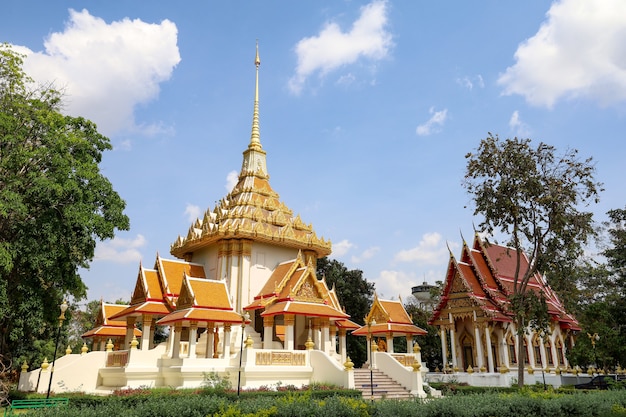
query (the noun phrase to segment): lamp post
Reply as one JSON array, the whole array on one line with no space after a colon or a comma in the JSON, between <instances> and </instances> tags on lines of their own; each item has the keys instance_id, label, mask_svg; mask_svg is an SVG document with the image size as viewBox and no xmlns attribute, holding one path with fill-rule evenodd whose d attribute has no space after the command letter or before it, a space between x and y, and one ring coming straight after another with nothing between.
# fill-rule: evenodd
<instances>
[{"instance_id":1,"label":"lamp post","mask_svg":"<svg viewBox=\"0 0 626 417\"><path fill-rule=\"evenodd\" d=\"M243 354L244 336L244 332L246 324L249 320L250 316L248 312L246 312L242 315L241 334L240 356L239 365L238 379L237 394L238 398L240 394L241 378L242 358Z\"/></svg>"},{"instance_id":2,"label":"lamp post","mask_svg":"<svg viewBox=\"0 0 626 417\"><path fill-rule=\"evenodd\" d=\"M370 386L371 400L373 400L374 391L373 378L373 367L372 342L372 335L371 328L376 325L376 321L373 319L367 323L368 331L368 340L369 358L370 380Z\"/></svg>"},{"instance_id":3,"label":"lamp post","mask_svg":"<svg viewBox=\"0 0 626 417\"><path fill-rule=\"evenodd\" d=\"M51 368L49 383L46 398L47 399L49 398L51 387L53 375L55 367L55 361L57 353L57 349L59 341L61 328L65 319L65 313L68 307L68 303L64 300L60 306L61 313L57 320L59 320L55 342L55 347L53 359L52 364L52 370Z\"/></svg>"},{"instance_id":4,"label":"lamp post","mask_svg":"<svg viewBox=\"0 0 626 417\"><path fill-rule=\"evenodd\" d=\"M597 332L592 335L588 333L587 334L591 342L594 354L594 365L597 372L598 365L597 360L596 343L600 338L600 337Z\"/></svg>"}]
</instances>

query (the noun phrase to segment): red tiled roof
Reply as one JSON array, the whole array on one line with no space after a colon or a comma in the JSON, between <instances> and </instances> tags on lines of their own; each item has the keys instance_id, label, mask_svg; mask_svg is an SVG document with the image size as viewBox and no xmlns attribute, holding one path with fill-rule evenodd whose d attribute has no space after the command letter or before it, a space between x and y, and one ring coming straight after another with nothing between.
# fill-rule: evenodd
<instances>
[{"instance_id":1,"label":"red tiled roof","mask_svg":"<svg viewBox=\"0 0 626 417\"><path fill-rule=\"evenodd\" d=\"M443 294L438 305L435 309L429 323L434 323L440 319L441 313L447 306L453 281L457 277L461 280L461 284L467 289L467 296L474 301L477 307L493 320L502 321L511 321L511 314L507 309L509 304L508 295L514 292L514 279L518 265L518 258L515 249L483 242L476 235L472 250L465 243L461 257L462 262L457 262L452 256L449 262ZM541 294L545 297L549 313L554 321L558 321L560 326L575 329L579 328L575 318L567 313L558 297L548 285L540 274L536 273L530 277L528 288L537 294ZM528 259L524 253L520 251L519 262L519 270L522 275L529 266Z\"/></svg>"}]
</instances>

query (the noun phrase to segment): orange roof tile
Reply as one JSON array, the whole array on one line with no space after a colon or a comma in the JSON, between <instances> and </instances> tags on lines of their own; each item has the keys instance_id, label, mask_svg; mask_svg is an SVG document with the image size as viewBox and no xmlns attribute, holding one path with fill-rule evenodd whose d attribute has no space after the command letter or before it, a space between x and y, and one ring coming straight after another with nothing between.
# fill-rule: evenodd
<instances>
[{"instance_id":1,"label":"orange roof tile","mask_svg":"<svg viewBox=\"0 0 626 417\"><path fill-rule=\"evenodd\" d=\"M369 328L367 326L362 326L358 329L352 332L352 335L359 336L367 336L368 334L379 335L384 335L392 333L394 337L405 335L422 335L427 334L427 331L412 324L394 323L388 322L390 323L377 323Z\"/></svg>"},{"instance_id":2,"label":"orange roof tile","mask_svg":"<svg viewBox=\"0 0 626 417\"><path fill-rule=\"evenodd\" d=\"M163 316L169 314L170 311L166 305L162 302L147 301L143 303L131 306L117 313L110 317L112 319L116 319L129 316L139 316L145 314L149 314L157 316Z\"/></svg>"},{"instance_id":3,"label":"orange roof tile","mask_svg":"<svg viewBox=\"0 0 626 417\"><path fill-rule=\"evenodd\" d=\"M197 307L192 307L173 312L159 320L157 323L162 325L180 322L213 323L242 323L242 316L234 311Z\"/></svg>"},{"instance_id":4,"label":"orange roof tile","mask_svg":"<svg viewBox=\"0 0 626 417\"><path fill-rule=\"evenodd\" d=\"M350 317L350 316L325 304L314 303L298 301L282 301L274 304L261 313L261 316L271 316L285 314L306 315L304 316L324 317L346 319Z\"/></svg>"}]
</instances>

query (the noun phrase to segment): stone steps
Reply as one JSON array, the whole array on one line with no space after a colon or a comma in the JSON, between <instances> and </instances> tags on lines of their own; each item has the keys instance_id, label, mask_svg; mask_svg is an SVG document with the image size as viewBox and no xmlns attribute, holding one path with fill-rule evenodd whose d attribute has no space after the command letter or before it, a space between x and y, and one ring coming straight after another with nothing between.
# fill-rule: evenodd
<instances>
[{"instance_id":1,"label":"stone steps","mask_svg":"<svg viewBox=\"0 0 626 417\"><path fill-rule=\"evenodd\" d=\"M389 399L409 399L413 398L409 391L383 372L379 370L372 370L373 386L373 397L370 379L370 369L355 369L354 372L355 388L361 391L364 399L380 399L384 398Z\"/></svg>"}]
</instances>

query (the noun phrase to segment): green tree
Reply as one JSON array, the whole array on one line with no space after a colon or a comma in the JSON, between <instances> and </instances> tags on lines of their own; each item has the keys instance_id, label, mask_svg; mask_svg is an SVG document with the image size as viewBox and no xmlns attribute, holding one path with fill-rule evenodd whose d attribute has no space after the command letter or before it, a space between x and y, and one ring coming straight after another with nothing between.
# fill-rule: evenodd
<instances>
[{"instance_id":1,"label":"green tree","mask_svg":"<svg viewBox=\"0 0 626 417\"><path fill-rule=\"evenodd\" d=\"M592 213L581 210L591 202L596 202L602 186L593 179L595 170L591 158L580 160L577 150L569 150L558 156L554 147L543 143L533 148L530 139L507 139L503 141L490 133L480 144L476 152L466 154L467 164L463 185L472 197L475 205L474 214L484 217L479 226L491 235L496 230L510 238L509 245L513 247L512 255L516 260L516 269L512 294L510 298L513 317L519 331L523 332L527 326L546 327L545 307L541 304L540 296L529 289L528 284L532 275L551 265L546 261L552 257L562 258L562 253L570 257L582 252L583 246L594 233ZM521 254L524 250L528 256L528 268L522 270ZM524 353L523 338L519 338L520 363L524 363ZM518 382L522 387L524 374L523 367L518 366ZM532 310L536 306L540 311Z\"/></svg>"},{"instance_id":2,"label":"green tree","mask_svg":"<svg viewBox=\"0 0 626 417\"><path fill-rule=\"evenodd\" d=\"M325 258L318 259L316 273L318 277L325 277L329 289L335 287L340 302L355 323L364 325L364 319L368 313L373 300L374 291L375 285L364 278L362 270L349 270L340 262L336 260ZM356 337L348 336L347 349L348 357L349 355L356 367L360 367L367 359L367 355L366 342L364 337Z\"/></svg>"},{"instance_id":3,"label":"green tree","mask_svg":"<svg viewBox=\"0 0 626 417\"><path fill-rule=\"evenodd\" d=\"M570 355L573 363L583 366L593 365L605 368L613 368L626 365L626 297L626 208L608 211L609 220L603 224L605 229L608 240L606 248L602 253L606 260L606 264L599 264L593 269L587 271L588 275L579 285L581 289L581 294L579 319L583 331ZM599 334L599 338L593 347L587 335Z\"/></svg>"},{"instance_id":4,"label":"green tree","mask_svg":"<svg viewBox=\"0 0 626 417\"><path fill-rule=\"evenodd\" d=\"M109 140L97 132L96 126L85 118L65 116L61 113L62 103L60 92L48 87L35 86L22 70L23 58L5 45L0 45L0 354L9 359L17 357L32 346L35 340L50 338L50 334L56 330L59 305L65 297L80 299L85 297L86 287L78 273L78 268L87 268L94 255L96 240L113 238L115 229L124 230L129 229L129 219L123 213L126 204L114 190L109 180L100 173L99 166L103 152L112 148Z\"/></svg>"}]
</instances>

